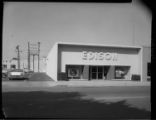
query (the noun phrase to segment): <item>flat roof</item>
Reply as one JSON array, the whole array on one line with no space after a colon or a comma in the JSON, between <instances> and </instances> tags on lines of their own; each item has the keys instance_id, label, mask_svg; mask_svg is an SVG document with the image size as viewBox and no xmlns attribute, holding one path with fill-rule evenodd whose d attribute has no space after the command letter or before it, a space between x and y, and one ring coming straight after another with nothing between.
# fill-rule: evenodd
<instances>
[{"instance_id":1,"label":"flat roof","mask_svg":"<svg viewBox=\"0 0 156 120\"><path fill-rule=\"evenodd\" d=\"M87 43L82 43L68 42L58 42L55 44L62 45L66 45L79 46L90 46L103 47L109 47L122 48L129 48L136 49L140 49L143 47L141 46L134 46L122 45L108 44L101 44Z\"/></svg>"}]
</instances>

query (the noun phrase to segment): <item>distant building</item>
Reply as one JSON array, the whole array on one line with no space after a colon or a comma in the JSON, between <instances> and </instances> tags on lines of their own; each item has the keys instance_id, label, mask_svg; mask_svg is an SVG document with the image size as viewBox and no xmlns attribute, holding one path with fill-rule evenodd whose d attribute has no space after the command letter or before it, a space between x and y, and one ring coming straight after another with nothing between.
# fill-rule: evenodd
<instances>
[{"instance_id":1,"label":"distant building","mask_svg":"<svg viewBox=\"0 0 156 120\"><path fill-rule=\"evenodd\" d=\"M11 69L17 69L17 60L3 60L2 63L2 69L6 70Z\"/></svg>"},{"instance_id":2,"label":"distant building","mask_svg":"<svg viewBox=\"0 0 156 120\"><path fill-rule=\"evenodd\" d=\"M2 70L19 69L18 68L18 61L16 59L13 59L9 60L3 60L2 63ZM22 70L28 71L28 61L26 59L22 59L20 62L20 69L24 69ZM34 71L34 72L38 72L38 62L37 57L34 62L34 70L33 69L33 64L32 59L30 65L30 70ZM45 59L47 58L41 58L40 61L40 67L39 72L45 72L45 65L46 67Z\"/></svg>"}]
</instances>

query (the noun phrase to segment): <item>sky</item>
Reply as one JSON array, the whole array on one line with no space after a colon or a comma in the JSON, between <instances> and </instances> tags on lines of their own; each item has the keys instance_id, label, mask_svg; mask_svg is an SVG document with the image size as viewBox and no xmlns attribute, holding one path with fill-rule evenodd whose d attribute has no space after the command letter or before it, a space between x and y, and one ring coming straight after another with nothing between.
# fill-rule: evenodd
<instances>
[{"instance_id":1,"label":"sky","mask_svg":"<svg viewBox=\"0 0 156 120\"><path fill-rule=\"evenodd\" d=\"M16 50L16 46L19 45L21 53L21 59L27 59L28 42L33 43L41 42L41 54L40 52L41 57L46 57L51 49L55 42L63 41L64 42L70 42L93 43L100 43L98 44L108 43L128 45L133 45L132 39L136 39L142 35L137 36L139 34L134 33L133 28L134 23L137 24L136 30L140 31L142 28L142 34L146 34L150 28L147 23L148 19L148 16L134 15L131 13L135 12L131 7L130 3L117 4L109 3L57 3L53 2L51 3L15 2L5 2L4 6L3 27L3 60L7 59L9 60L17 56ZM149 46L151 42L147 39L151 36L144 37L142 38L138 38L144 41L138 41L138 45L140 43ZM142 19L143 17L144 21L140 22L139 19ZM144 29L148 27L148 30Z\"/></svg>"}]
</instances>

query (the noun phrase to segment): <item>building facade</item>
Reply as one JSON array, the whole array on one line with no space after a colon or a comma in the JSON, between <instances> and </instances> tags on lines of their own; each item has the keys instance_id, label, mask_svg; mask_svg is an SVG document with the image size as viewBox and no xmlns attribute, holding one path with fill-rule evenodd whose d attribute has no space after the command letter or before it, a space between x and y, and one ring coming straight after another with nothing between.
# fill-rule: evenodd
<instances>
[{"instance_id":1,"label":"building facade","mask_svg":"<svg viewBox=\"0 0 156 120\"><path fill-rule=\"evenodd\" d=\"M140 76L140 81L147 81L148 74L148 67L147 67L150 62L150 57L147 56L150 49L138 46L131 46L103 45L87 44L71 43L56 43L50 52L47 58L47 71L46 71L49 76L56 81L60 80L64 80L64 76L66 81L67 80L131 80L133 75L137 75Z\"/></svg>"},{"instance_id":2,"label":"building facade","mask_svg":"<svg viewBox=\"0 0 156 120\"><path fill-rule=\"evenodd\" d=\"M18 65L17 67L17 60L3 60L2 63L2 70L15 69L17 69Z\"/></svg>"},{"instance_id":3,"label":"building facade","mask_svg":"<svg viewBox=\"0 0 156 120\"><path fill-rule=\"evenodd\" d=\"M151 25L152 17L150 12L147 7L137 0L133 0L132 3L120 4L109 4L95 5L93 8L93 4L88 4L83 8L80 4L73 7L82 8L85 12L87 9L87 13L82 11L81 13L83 20L76 20L74 19L71 24L69 22L67 29L59 35L64 37L60 40L63 42L59 42L54 45L47 56L47 63L46 72L50 77L56 81L65 79L70 80L76 79L79 80L130 80L137 79L141 81L145 81L150 80L151 46ZM73 13L69 14L73 16Z\"/></svg>"}]
</instances>

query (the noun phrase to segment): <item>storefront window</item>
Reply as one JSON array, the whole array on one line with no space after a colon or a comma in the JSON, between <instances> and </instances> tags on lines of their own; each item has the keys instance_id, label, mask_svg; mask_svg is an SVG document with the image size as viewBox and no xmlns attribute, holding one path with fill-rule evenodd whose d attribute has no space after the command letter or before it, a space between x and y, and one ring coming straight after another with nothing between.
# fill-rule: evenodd
<instances>
[{"instance_id":1,"label":"storefront window","mask_svg":"<svg viewBox=\"0 0 156 120\"><path fill-rule=\"evenodd\" d=\"M129 76L128 75L130 67L128 66L116 66L115 69L115 78L118 79L128 79Z\"/></svg>"},{"instance_id":2,"label":"storefront window","mask_svg":"<svg viewBox=\"0 0 156 120\"><path fill-rule=\"evenodd\" d=\"M74 66L70 65L72 66L68 65L67 68L67 74L69 79L80 79L81 74L82 70L82 67L80 66Z\"/></svg>"}]
</instances>

